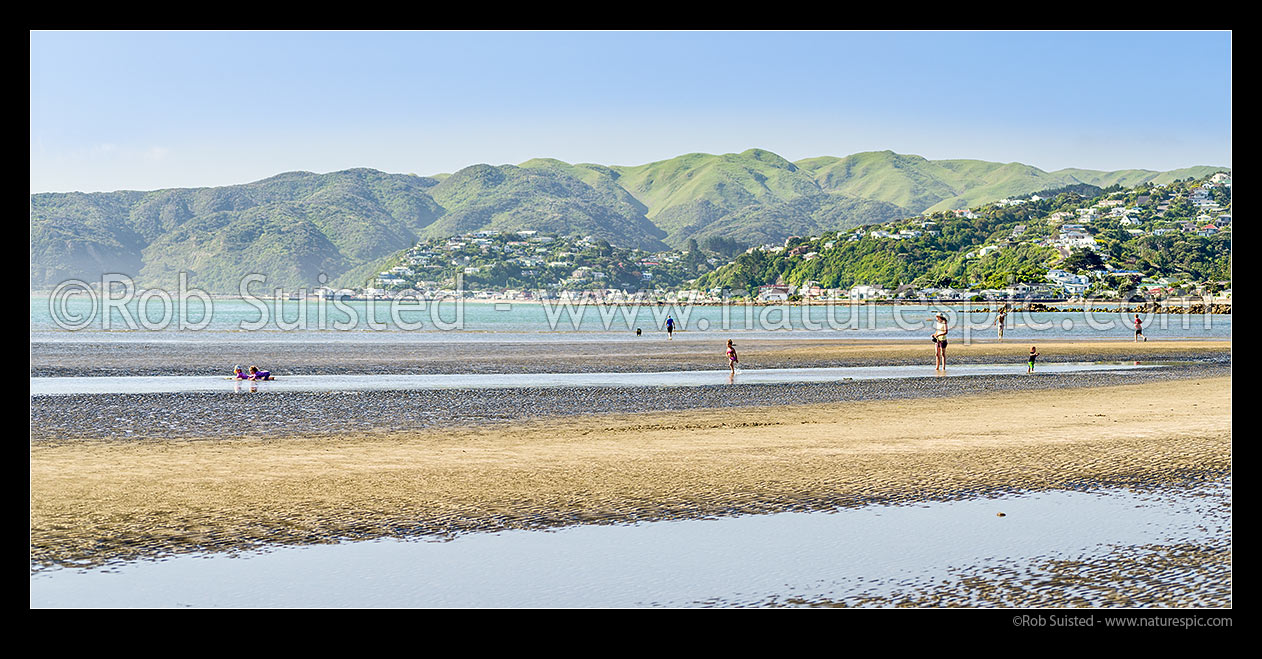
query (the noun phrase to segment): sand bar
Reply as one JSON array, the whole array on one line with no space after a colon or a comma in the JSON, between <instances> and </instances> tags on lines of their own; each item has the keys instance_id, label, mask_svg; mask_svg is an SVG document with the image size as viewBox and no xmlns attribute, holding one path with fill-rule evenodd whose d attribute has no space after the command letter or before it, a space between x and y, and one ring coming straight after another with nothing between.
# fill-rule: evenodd
<instances>
[{"instance_id":1,"label":"sand bar","mask_svg":"<svg viewBox=\"0 0 1262 659\"><path fill-rule=\"evenodd\" d=\"M267 543L306 543L423 533L444 533L823 508L877 501L963 497L1014 489L1042 489L1131 482L1158 483L1229 472L1231 460L1231 378L1217 377L1108 387L1001 392L941 399L881 400L769 408L754 407L557 418L507 424L413 432L349 433L255 439L36 442L31 446L31 548L33 564L103 561L199 550L229 550Z\"/></svg>"}]
</instances>

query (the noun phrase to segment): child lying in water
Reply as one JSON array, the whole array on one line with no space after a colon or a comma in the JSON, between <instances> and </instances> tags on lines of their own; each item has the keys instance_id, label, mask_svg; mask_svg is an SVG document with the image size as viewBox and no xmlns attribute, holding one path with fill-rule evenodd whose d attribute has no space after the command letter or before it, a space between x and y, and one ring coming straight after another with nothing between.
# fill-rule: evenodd
<instances>
[{"instance_id":1,"label":"child lying in water","mask_svg":"<svg viewBox=\"0 0 1262 659\"><path fill-rule=\"evenodd\" d=\"M234 367L234 378L242 380L274 380L269 371L265 371L259 370L257 366L251 365L248 374L244 373L239 365Z\"/></svg>"}]
</instances>

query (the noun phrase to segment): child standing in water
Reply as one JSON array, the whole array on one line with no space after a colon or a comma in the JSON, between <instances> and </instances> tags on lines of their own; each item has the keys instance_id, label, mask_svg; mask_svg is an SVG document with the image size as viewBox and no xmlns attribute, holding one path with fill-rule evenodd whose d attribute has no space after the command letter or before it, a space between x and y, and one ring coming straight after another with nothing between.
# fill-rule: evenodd
<instances>
[{"instance_id":1,"label":"child standing in water","mask_svg":"<svg viewBox=\"0 0 1262 659\"><path fill-rule=\"evenodd\" d=\"M1028 362L1028 368L1027 373L1034 373L1034 368L1035 362L1039 355L1037 351L1035 346L1031 346Z\"/></svg>"},{"instance_id":2,"label":"child standing in water","mask_svg":"<svg viewBox=\"0 0 1262 659\"><path fill-rule=\"evenodd\" d=\"M727 348L726 352L729 360L729 365L730 373L734 375L736 364L740 362L732 340L728 338L727 343Z\"/></svg>"}]
</instances>

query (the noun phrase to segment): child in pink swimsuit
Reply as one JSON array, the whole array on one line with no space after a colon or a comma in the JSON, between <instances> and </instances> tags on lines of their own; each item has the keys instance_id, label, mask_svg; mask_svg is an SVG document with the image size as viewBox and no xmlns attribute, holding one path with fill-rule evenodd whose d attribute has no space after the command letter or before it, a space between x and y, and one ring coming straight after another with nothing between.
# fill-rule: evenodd
<instances>
[{"instance_id":1,"label":"child in pink swimsuit","mask_svg":"<svg viewBox=\"0 0 1262 659\"><path fill-rule=\"evenodd\" d=\"M727 348L726 352L729 360L729 364L730 372L734 374L735 370L735 366L739 361L732 339L727 340Z\"/></svg>"}]
</instances>

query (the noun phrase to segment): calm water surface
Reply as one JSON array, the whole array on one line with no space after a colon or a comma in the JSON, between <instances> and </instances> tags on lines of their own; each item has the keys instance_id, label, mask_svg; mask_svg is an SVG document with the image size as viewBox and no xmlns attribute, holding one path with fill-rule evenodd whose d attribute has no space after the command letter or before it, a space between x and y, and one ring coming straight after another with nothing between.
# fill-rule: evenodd
<instances>
[{"instance_id":1,"label":"calm water surface","mask_svg":"<svg viewBox=\"0 0 1262 659\"><path fill-rule=\"evenodd\" d=\"M1194 486L1143 492L1115 489L1092 492L1056 491L985 499L711 519L655 522L618 526L576 526L553 531L518 531L462 535L448 541L385 540L274 549L236 555L187 555L160 561L133 562L92 570L56 569L31 575L32 607L623 607L757 604L773 598L830 599L895 592L909 582L950 581L952 568L1056 557L1078 561L1105 554L1114 548L1180 541L1220 540L1230 534L1230 479Z\"/></svg>"},{"instance_id":2,"label":"calm water surface","mask_svg":"<svg viewBox=\"0 0 1262 659\"><path fill-rule=\"evenodd\" d=\"M30 377L31 395L198 392L242 392L407 390L464 388L611 387L678 387L716 385L725 383L762 384L903 378L984 375L1029 377L1024 361L1007 364L950 366L944 374L925 366L896 366L774 369L742 369L733 377L726 371L629 372L619 373L392 375L285 375L273 381L244 382L213 376L176 376ZM1045 374L1161 368L1157 365L1086 363L1049 363L1038 365L1035 377Z\"/></svg>"},{"instance_id":3,"label":"calm water surface","mask_svg":"<svg viewBox=\"0 0 1262 659\"><path fill-rule=\"evenodd\" d=\"M662 334L667 315L674 317L681 336L714 342L717 336L788 339L923 339L933 332L933 313L940 310L947 314L953 339L995 337L995 314L968 311L964 306L888 305L793 305L747 306L631 305L621 307L571 303L504 303L447 301L403 304L393 308L388 303L344 302L340 308L311 301L275 301L214 300L208 309L191 300L183 317L189 323L206 325L198 329L181 329L178 304L168 308L157 301L141 306L137 301L106 313L81 297L68 298L64 304L33 295L30 310L31 339L35 342L293 342L550 342L603 341L632 334L638 328L650 335ZM1007 319L1005 339L1131 339L1134 316L1114 311L1087 314L1072 312L1013 312ZM1162 339L1231 338L1231 315L1152 314L1142 317L1146 335Z\"/></svg>"}]
</instances>

